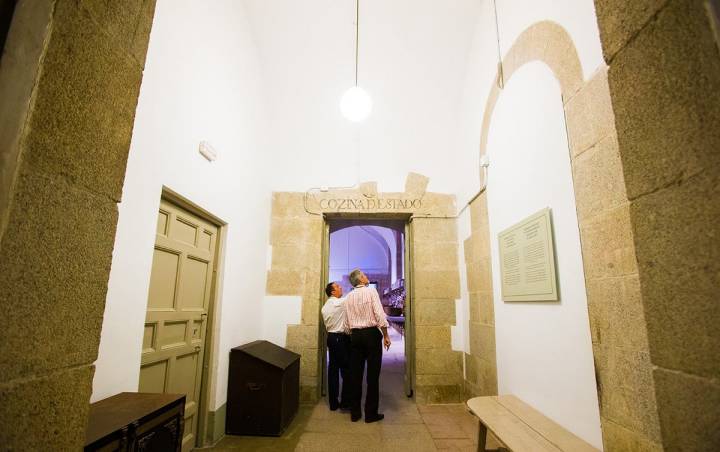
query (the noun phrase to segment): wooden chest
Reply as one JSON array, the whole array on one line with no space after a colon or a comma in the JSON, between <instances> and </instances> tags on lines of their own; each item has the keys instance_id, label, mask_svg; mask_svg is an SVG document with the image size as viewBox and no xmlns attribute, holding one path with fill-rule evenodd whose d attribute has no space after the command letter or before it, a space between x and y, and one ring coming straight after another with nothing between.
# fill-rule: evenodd
<instances>
[{"instance_id":1,"label":"wooden chest","mask_svg":"<svg viewBox=\"0 0 720 452\"><path fill-rule=\"evenodd\" d=\"M172 394L130 393L125 392L91 404L86 434L85 451L181 451L184 423L185 396Z\"/></svg>"}]
</instances>

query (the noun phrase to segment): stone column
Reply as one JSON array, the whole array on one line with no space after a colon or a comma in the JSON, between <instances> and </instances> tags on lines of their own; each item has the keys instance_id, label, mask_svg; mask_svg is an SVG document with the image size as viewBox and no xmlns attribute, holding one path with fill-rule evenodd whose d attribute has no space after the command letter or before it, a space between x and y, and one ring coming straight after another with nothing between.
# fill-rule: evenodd
<instances>
[{"instance_id":1,"label":"stone column","mask_svg":"<svg viewBox=\"0 0 720 452\"><path fill-rule=\"evenodd\" d=\"M720 253L718 221L720 217L720 57L718 38L719 3L714 0L627 1L619 0L595 0L604 55L609 66L608 81L617 132L617 145L623 171L639 278L633 285L641 290L662 443L665 450L715 450L720 442L720 305L717 298L720 285ZM626 317L635 312L623 312Z\"/></svg>"},{"instance_id":2,"label":"stone column","mask_svg":"<svg viewBox=\"0 0 720 452\"><path fill-rule=\"evenodd\" d=\"M0 333L0 443L4 448L30 450L78 450L83 446L95 359L97 355L120 198L154 8L154 0L115 2L85 0L19 1L3 55L0 88L27 97L25 106L16 105L3 120L3 137L2 161L0 245L0 299L6 315ZM20 77L6 79L4 71L17 69L21 65ZM6 126L12 118L14 127Z\"/></svg>"},{"instance_id":3,"label":"stone column","mask_svg":"<svg viewBox=\"0 0 720 452\"><path fill-rule=\"evenodd\" d=\"M465 397L497 395L497 374L494 311L489 229L486 194L482 194L471 205L471 236L465 240L464 245L469 297L470 316L469 323L470 353L465 355Z\"/></svg>"},{"instance_id":4,"label":"stone column","mask_svg":"<svg viewBox=\"0 0 720 452\"><path fill-rule=\"evenodd\" d=\"M583 256L589 318L604 444L607 449L632 450L661 450L661 444L648 342L630 219L630 203L627 197L607 81L607 68L602 68L576 93L566 101L565 106L577 209Z\"/></svg>"},{"instance_id":5,"label":"stone column","mask_svg":"<svg viewBox=\"0 0 720 452\"><path fill-rule=\"evenodd\" d=\"M459 298L459 285L457 227L455 219L424 218L418 217L411 222L412 232L412 296L410 300L415 317L414 321L416 360L415 364L416 372L415 392L418 404L459 402L463 396L462 352L452 350L450 329L455 323L455 300Z\"/></svg>"},{"instance_id":6,"label":"stone column","mask_svg":"<svg viewBox=\"0 0 720 452\"><path fill-rule=\"evenodd\" d=\"M322 253L321 249L323 220L322 216L309 214L304 207L303 193L278 192L273 194L270 243L272 247L272 258L271 269L268 273L266 291L267 295L294 295L302 297L302 313L301 324L287 326L286 347L301 355L301 376L300 387L301 401L312 402L318 400L318 372L321 367L318 358L320 344L319 323Z\"/></svg>"}]
</instances>

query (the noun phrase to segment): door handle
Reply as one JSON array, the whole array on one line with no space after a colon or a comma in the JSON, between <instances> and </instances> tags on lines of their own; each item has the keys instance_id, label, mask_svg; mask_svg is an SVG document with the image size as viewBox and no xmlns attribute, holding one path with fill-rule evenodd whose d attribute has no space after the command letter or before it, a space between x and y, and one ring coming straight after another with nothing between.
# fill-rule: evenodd
<instances>
[{"instance_id":1,"label":"door handle","mask_svg":"<svg viewBox=\"0 0 720 452\"><path fill-rule=\"evenodd\" d=\"M195 345L194 348L195 351L198 352L200 351L202 347L199 345Z\"/></svg>"}]
</instances>

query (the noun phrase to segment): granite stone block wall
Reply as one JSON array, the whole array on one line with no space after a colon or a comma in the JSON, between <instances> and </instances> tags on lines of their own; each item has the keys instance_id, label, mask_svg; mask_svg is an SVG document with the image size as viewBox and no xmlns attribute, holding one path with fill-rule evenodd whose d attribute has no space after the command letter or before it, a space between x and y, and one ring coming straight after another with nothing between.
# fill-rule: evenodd
<instances>
[{"instance_id":1,"label":"granite stone block wall","mask_svg":"<svg viewBox=\"0 0 720 452\"><path fill-rule=\"evenodd\" d=\"M456 220L452 218L427 218L415 217L411 223L412 251L412 294L413 312L417 315L414 322L416 363L415 373L416 377L415 393L418 404L459 402L463 399L462 352L452 350L450 329L455 323L455 300L460 297L460 288L458 264L458 248ZM443 213L454 214L454 202L447 206L448 211ZM436 318L431 313L439 313Z\"/></svg>"},{"instance_id":2,"label":"granite stone block wall","mask_svg":"<svg viewBox=\"0 0 720 452\"><path fill-rule=\"evenodd\" d=\"M647 332L640 290L628 201L624 182L607 82L607 68L602 68L573 96L568 99L565 106L585 276L587 298L604 444L610 450L662 450L651 366L649 359Z\"/></svg>"},{"instance_id":3,"label":"granite stone block wall","mask_svg":"<svg viewBox=\"0 0 720 452\"><path fill-rule=\"evenodd\" d=\"M470 353L465 354L465 374L464 389L466 397L497 395L498 391L496 356L493 289L491 268L490 239L486 195L482 194L470 205L471 225L471 236L465 240L464 245L469 297L469 333Z\"/></svg>"},{"instance_id":4,"label":"granite stone block wall","mask_svg":"<svg viewBox=\"0 0 720 452\"><path fill-rule=\"evenodd\" d=\"M531 61L542 61L552 70L560 83L565 113L586 283L586 289L604 446L609 450L662 450L662 443L646 316L647 305L643 303L636 250L640 248L632 226L632 204L626 184L625 162L620 151L619 127L616 133L615 101L611 99L608 67L601 68L587 80L583 80L579 60L571 38L563 28L553 22L538 22L521 34L503 59L503 72L497 76L507 82L519 67ZM483 306L492 295L489 274L481 265L472 265L474 242L488 240L486 227L476 228L486 222L487 212L481 197L473 203L472 234L466 246L468 265L468 283L471 293L471 344L483 345L483 331L489 329L477 320L490 322L491 311ZM502 83L495 83L487 100L481 135L481 153L484 153L493 110L502 90ZM491 365L482 361L480 366L466 366L466 386L473 388L471 379L478 379L478 370L490 371ZM606 19L625 34L626 16L617 11ZM649 13L638 5L638 10L627 14L627 20L632 21ZM489 293L472 297L474 281L479 288L489 287ZM635 8L623 2L614 2L622 10ZM653 3L640 1L636 5ZM633 82L624 86L630 90ZM603 11L599 6L600 22Z\"/></svg>"},{"instance_id":5,"label":"granite stone block wall","mask_svg":"<svg viewBox=\"0 0 720 452\"><path fill-rule=\"evenodd\" d=\"M0 216L0 295L6 314L5 326L0 333L0 445L11 450L77 450L83 445L95 360L97 355L117 218L117 204L120 200L138 96L155 4L154 0L135 0L118 5L114 2L69 0L29 2L19 1L8 37L0 78L2 93L17 88L28 104L13 111L22 115L13 119L14 128L3 118L3 147ZM5 71L17 69L19 64L23 66L13 79L4 77Z\"/></svg>"},{"instance_id":6,"label":"granite stone block wall","mask_svg":"<svg viewBox=\"0 0 720 452\"><path fill-rule=\"evenodd\" d=\"M272 198L270 244L272 248L272 257L271 268L267 275L266 290L267 295L294 295L302 297L301 324L287 326L286 347L301 355L300 369L301 401L317 401L318 393L318 374L320 367L318 360L320 335L319 334L320 287L322 256L322 244L323 216L309 214L304 207L304 193L276 192Z\"/></svg>"},{"instance_id":7,"label":"granite stone block wall","mask_svg":"<svg viewBox=\"0 0 720 452\"><path fill-rule=\"evenodd\" d=\"M641 291L650 353L644 357L651 365L662 443L666 450L716 450L720 442L720 338L720 305L717 301L720 267L717 220L720 216L720 96L720 53L713 23L718 2L697 0L677 0L625 2L614 0L595 0L605 59L609 65L608 82L617 131L617 147L627 191L629 222L625 227L631 230L638 272L631 284Z\"/></svg>"}]
</instances>

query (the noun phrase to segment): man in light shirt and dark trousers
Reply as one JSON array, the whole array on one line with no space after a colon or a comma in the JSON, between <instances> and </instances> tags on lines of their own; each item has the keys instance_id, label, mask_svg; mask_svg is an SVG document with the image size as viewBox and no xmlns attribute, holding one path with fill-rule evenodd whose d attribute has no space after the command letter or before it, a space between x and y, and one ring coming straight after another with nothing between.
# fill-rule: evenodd
<instances>
[{"instance_id":1,"label":"man in light shirt and dark trousers","mask_svg":"<svg viewBox=\"0 0 720 452\"><path fill-rule=\"evenodd\" d=\"M321 311L327 332L327 344L329 352L328 379L328 394L330 410L334 411L340 408L349 409L351 397L350 370L350 339L345 319L345 299L341 298L343 293L341 286L335 282L330 282L324 290L328 298ZM339 379L342 375L342 391L340 391ZM340 400L337 399L340 394Z\"/></svg>"},{"instance_id":2,"label":"man in light shirt and dark trousers","mask_svg":"<svg viewBox=\"0 0 720 452\"><path fill-rule=\"evenodd\" d=\"M351 419L354 423L361 418L362 378L367 362L367 390L365 404L365 422L370 423L384 419L384 415L378 412L379 404L379 380L382 361L382 347L389 349L391 342L387 331L388 323L377 290L368 286L369 281L366 275L359 269L354 269L349 276L350 281L354 288L348 295L345 302L346 323L351 332L351 376L352 388Z\"/></svg>"}]
</instances>

